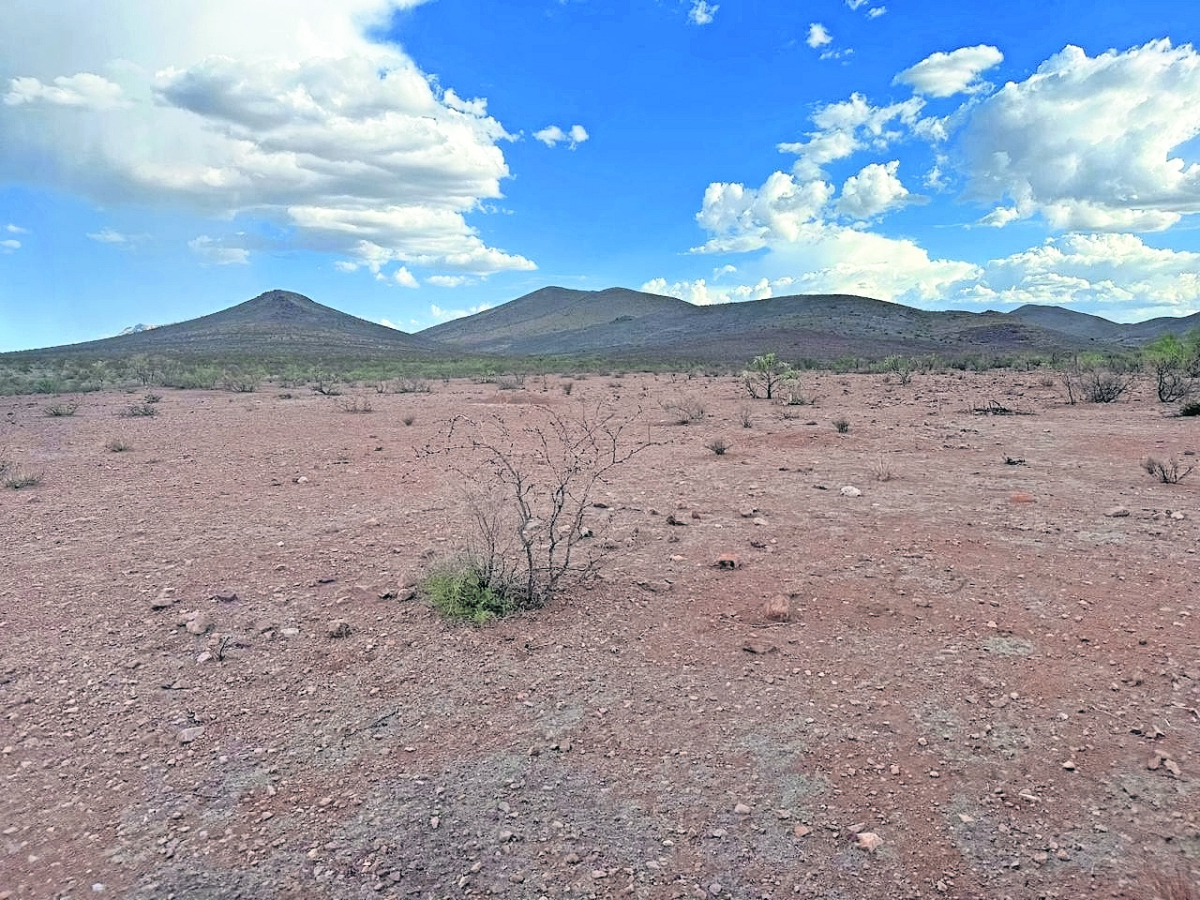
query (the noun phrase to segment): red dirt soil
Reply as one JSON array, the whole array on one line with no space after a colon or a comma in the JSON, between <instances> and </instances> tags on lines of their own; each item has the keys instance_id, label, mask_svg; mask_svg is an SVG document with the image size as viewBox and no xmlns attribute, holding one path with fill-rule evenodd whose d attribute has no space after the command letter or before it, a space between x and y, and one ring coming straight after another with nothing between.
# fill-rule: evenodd
<instances>
[{"instance_id":1,"label":"red dirt soil","mask_svg":"<svg viewBox=\"0 0 1200 900\"><path fill-rule=\"evenodd\" d=\"M876 376L806 375L801 388L813 407L750 400L733 378L609 377L527 379L524 391L458 380L404 396L357 389L374 411L351 415L336 397L165 391L153 417L119 416L139 395L84 395L75 416L48 417L49 397L0 400L0 457L42 482L0 496L0 898L257 898L460 897L1153 898L1154 872L1194 883L1200 872L1199 472L1175 485L1157 482L1140 467L1143 456L1198 461L1200 420L1174 417L1145 390L1114 405L1067 405L1058 386L1026 373L916 375L907 386ZM464 547L471 537L460 485L439 456L423 456L455 414L525 423L599 401L640 422L630 433L652 443L597 486L587 521L609 553L595 580L571 589L545 609L481 628L445 623L410 590L428 566ZM708 416L680 427L661 406L695 398ZM788 621L769 621L768 600L789 597ZM991 400L1025 415L976 415ZM718 436L732 444L722 456L704 446Z\"/></svg>"}]
</instances>

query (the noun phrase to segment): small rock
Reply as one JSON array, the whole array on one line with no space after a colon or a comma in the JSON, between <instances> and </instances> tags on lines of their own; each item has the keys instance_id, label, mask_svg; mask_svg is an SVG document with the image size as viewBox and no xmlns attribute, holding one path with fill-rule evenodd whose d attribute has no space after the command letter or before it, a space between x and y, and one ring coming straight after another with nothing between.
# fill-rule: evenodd
<instances>
[{"instance_id":1,"label":"small rock","mask_svg":"<svg viewBox=\"0 0 1200 900\"><path fill-rule=\"evenodd\" d=\"M764 610L764 615L767 620L773 622L786 622L790 620L791 612L791 604L789 596L781 594L773 596L767 600Z\"/></svg>"},{"instance_id":2,"label":"small rock","mask_svg":"<svg viewBox=\"0 0 1200 900\"><path fill-rule=\"evenodd\" d=\"M179 601L169 590L161 593L149 603L152 610L159 610L168 608Z\"/></svg>"},{"instance_id":3,"label":"small rock","mask_svg":"<svg viewBox=\"0 0 1200 900\"><path fill-rule=\"evenodd\" d=\"M351 626L347 621L340 619L329 621L326 627L326 633L328 637L335 639L343 638L351 635Z\"/></svg>"},{"instance_id":4,"label":"small rock","mask_svg":"<svg viewBox=\"0 0 1200 900\"><path fill-rule=\"evenodd\" d=\"M1107 510L1102 514L1107 517L1126 517L1130 516L1130 511L1127 507L1118 505Z\"/></svg>"},{"instance_id":5,"label":"small rock","mask_svg":"<svg viewBox=\"0 0 1200 900\"><path fill-rule=\"evenodd\" d=\"M207 662L212 659L212 654L208 651L204 651L197 656L196 661L199 665Z\"/></svg>"},{"instance_id":6,"label":"small rock","mask_svg":"<svg viewBox=\"0 0 1200 900\"><path fill-rule=\"evenodd\" d=\"M1075 771L1077 767L1075 762L1072 760L1068 760L1061 764L1063 769L1069 771Z\"/></svg>"},{"instance_id":7,"label":"small rock","mask_svg":"<svg viewBox=\"0 0 1200 900\"><path fill-rule=\"evenodd\" d=\"M758 508L748 507L739 510L739 515L743 518L753 518L758 511Z\"/></svg>"},{"instance_id":8,"label":"small rock","mask_svg":"<svg viewBox=\"0 0 1200 900\"><path fill-rule=\"evenodd\" d=\"M215 622L212 617L202 613L199 613L188 619L185 625L185 630L189 633L198 636L202 636L214 628Z\"/></svg>"},{"instance_id":9,"label":"small rock","mask_svg":"<svg viewBox=\"0 0 1200 900\"><path fill-rule=\"evenodd\" d=\"M440 825L440 818L437 816L432 816L429 821L431 829L437 829Z\"/></svg>"},{"instance_id":10,"label":"small rock","mask_svg":"<svg viewBox=\"0 0 1200 900\"><path fill-rule=\"evenodd\" d=\"M305 476L301 475L293 479L293 482L300 485L308 483L309 479Z\"/></svg>"},{"instance_id":11,"label":"small rock","mask_svg":"<svg viewBox=\"0 0 1200 900\"><path fill-rule=\"evenodd\" d=\"M857 835L856 846L861 849L867 852L873 852L883 845L884 841L876 834L872 832L862 832Z\"/></svg>"},{"instance_id":12,"label":"small rock","mask_svg":"<svg viewBox=\"0 0 1200 900\"><path fill-rule=\"evenodd\" d=\"M203 726L195 726L181 729L176 736L180 744L188 744L193 742L201 737L205 730Z\"/></svg>"},{"instance_id":13,"label":"small rock","mask_svg":"<svg viewBox=\"0 0 1200 900\"><path fill-rule=\"evenodd\" d=\"M710 833L713 838L721 838L725 837L727 833L725 829L717 828Z\"/></svg>"},{"instance_id":14,"label":"small rock","mask_svg":"<svg viewBox=\"0 0 1200 900\"><path fill-rule=\"evenodd\" d=\"M708 891L712 896L716 896L720 895L723 889L723 885L718 882L714 882L709 886Z\"/></svg>"},{"instance_id":15,"label":"small rock","mask_svg":"<svg viewBox=\"0 0 1200 900\"><path fill-rule=\"evenodd\" d=\"M238 595L232 591L227 590L216 593L209 599L216 602L229 603L238 601Z\"/></svg>"},{"instance_id":16,"label":"small rock","mask_svg":"<svg viewBox=\"0 0 1200 900\"><path fill-rule=\"evenodd\" d=\"M765 518L759 517L755 517L752 521L755 526L767 526L769 523Z\"/></svg>"},{"instance_id":17,"label":"small rock","mask_svg":"<svg viewBox=\"0 0 1200 900\"><path fill-rule=\"evenodd\" d=\"M734 554L721 554L718 558L715 564L717 568L724 569L738 569L742 565L739 557Z\"/></svg>"},{"instance_id":18,"label":"small rock","mask_svg":"<svg viewBox=\"0 0 1200 900\"><path fill-rule=\"evenodd\" d=\"M578 854L574 852L569 852L564 858L564 862L569 865L577 865L581 860Z\"/></svg>"},{"instance_id":19,"label":"small rock","mask_svg":"<svg viewBox=\"0 0 1200 900\"><path fill-rule=\"evenodd\" d=\"M743 816L750 815L753 810L748 805L739 802L734 808L735 815Z\"/></svg>"},{"instance_id":20,"label":"small rock","mask_svg":"<svg viewBox=\"0 0 1200 900\"><path fill-rule=\"evenodd\" d=\"M748 641L743 646L743 650L752 654L763 655L776 651L777 647L775 645L758 641Z\"/></svg>"},{"instance_id":21,"label":"small rock","mask_svg":"<svg viewBox=\"0 0 1200 900\"><path fill-rule=\"evenodd\" d=\"M793 832L794 836L799 837L804 837L812 833L812 829L807 826L799 824L794 827Z\"/></svg>"},{"instance_id":22,"label":"small rock","mask_svg":"<svg viewBox=\"0 0 1200 900\"><path fill-rule=\"evenodd\" d=\"M845 485L840 490L840 495L848 497L858 497L862 494L861 490L854 486L850 485Z\"/></svg>"},{"instance_id":23,"label":"small rock","mask_svg":"<svg viewBox=\"0 0 1200 900\"><path fill-rule=\"evenodd\" d=\"M295 627L283 627L279 632L282 637L294 637L300 634L299 628Z\"/></svg>"}]
</instances>

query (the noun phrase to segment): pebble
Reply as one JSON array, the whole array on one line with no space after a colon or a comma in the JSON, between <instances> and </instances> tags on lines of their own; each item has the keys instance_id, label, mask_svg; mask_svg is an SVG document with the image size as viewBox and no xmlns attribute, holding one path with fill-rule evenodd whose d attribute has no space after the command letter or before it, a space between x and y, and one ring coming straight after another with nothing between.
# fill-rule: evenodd
<instances>
[{"instance_id":1,"label":"pebble","mask_svg":"<svg viewBox=\"0 0 1200 900\"><path fill-rule=\"evenodd\" d=\"M883 845L883 839L873 832L862 832L857 835L856 847L867 852L873 852Z\"/></svg>"},{"instance_id":2,"label":"pebble","mask_svg":"<svg viewBox=\"0 0 1200 900\"><path fill-rule=\"evenodd\" d=\"M750 815L752 811L751 807L743 803L737 803L734 808L735 815L743 816Z\"/></svg>"},{"instance_id":3,"label":"pebble","mask_svg":"<svg viewBox=\"0 0 1200 900\"><path fill-rule=\"evenodd\" d=\"M764 616L768 621L780 623L789 621L791 616L791 604L790 599L787 595L779 594L768 599L765 605L764 612Z\"/></svg>"},{"instance_id":4,"label":"pebble","mask_svg":"<svg viewBox=\"0 0 1200 900\"><path fill-rule=\"evenodd\" d=\"M201 613L189 619L185 625L185 630L189 633L198 636L204 635L214 627L215 623L211 616Z\"/></svg>"},{"instance_id":5,"label":"pebble","mask_svg":"<svg viewBox=\"0 0 1200 900\"><path fill-rule=\"evenodd\" d=\"M177 737L179 743L186 744L192 743L203 735L205 730L203 726L194 726L182 729L178 732Z\"/></svg>"},{"instance_id":6,"label":"pebble","mask_svg":"<svg viewBox=\"0 0 1200 900\"><path fill-rule=\"evenodd\" d=\"M351 626L347 621L340 619L332 620L327 624L326 631L327 636L335 639L347 637L351 634Z\"/></svg>"},{"instance_id":7,"label":"pebble","mask_svg":"<svg viewBox=\"0 0 1200 900\"><path fill-rule=\"evenodd\" d=\"M851 485L845 485L840 490L840 495L853 498L861 496L862 491L856 487Z\"/></svg>"},{"instance_id":8,"label":"pebble","mask_svg":"<svg viewBox=\"0 0 1200 900\"><path fill-rule=\"evenodd\" d=\"M1127 517L1130 515L1130 511L1127 507L1118 505L1109 509L1104 512L1104 516L1113 518L1120 517Z\"/></svg>"},{"instance_id":9,"label":"pebble","mask_svg":"<svg viewBox=\"0 0 1200 900\"><path fill-rule=\"evenodd\" d=\"M739 557L734 554L721 554L716 561L716 567L723 569L736 569L741 567L741 562Z\"/></svg>"}]
</instances>

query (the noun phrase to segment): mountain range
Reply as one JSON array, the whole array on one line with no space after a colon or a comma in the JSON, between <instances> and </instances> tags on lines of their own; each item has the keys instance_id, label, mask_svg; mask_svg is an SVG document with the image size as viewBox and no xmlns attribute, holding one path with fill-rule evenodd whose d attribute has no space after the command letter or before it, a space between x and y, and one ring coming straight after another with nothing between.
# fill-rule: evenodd
<instances>
[{"instance_id":1,"label":"mountain range","mask_svg":"<svg viewBox=\"0 0 1200 900\"><path fill-rule=\"evenodd\" d=\"M130 329L115 337L28 353L117 355L155 353L211 357L224 356L375 358L494 355L505 357L570 356L632 362L740 362L767 351L788 359L877 358L890 355L1044 352L1069 352L1131 348L1167 333L1182 334L1200 326L1200 314L1125 324L1060 307L1026 305L1008 312L929 311L853 295L799 295L711 306L696 306L676 298L617 288L591 292L548 286L491 309L410 334L343 313L296 293L276 289L227 309L192 320L150 328Z\"/></svg>"}]
</instances>

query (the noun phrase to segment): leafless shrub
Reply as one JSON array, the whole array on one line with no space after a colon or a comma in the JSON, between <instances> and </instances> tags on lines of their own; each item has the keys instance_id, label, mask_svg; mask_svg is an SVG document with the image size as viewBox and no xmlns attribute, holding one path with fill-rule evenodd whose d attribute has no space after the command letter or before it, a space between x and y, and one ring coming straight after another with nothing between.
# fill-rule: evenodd
<instances>
[{"instance_id":1,"label":"leafless shrub","mask_svg":"<svg viewBox=\"0 0 1200 900\"><path fill-rule=\"evenodd\" d=\"M405 426L411 426L415 420L415 416L412 414L407 414L403 416L402 421Z\"/></svg>"},{"instance_id":2,"label":"leafless shrub","mask_svg":"<svg viewBox=\"0 0 1200 900\"><path fill-rule=\"evenodd\" d=\"M676 424L687 425L704 419L707 415L706 407L699 399L689 396L682 396L661 404L664 411L672 416Z\"/></svg>"},{"instance_id":3,"label":"leafless shrub","mask_svg":"<svg viewBox=\"0 0 1200 900\"><path fill-rule=\"evenodd\" d=\"M884 454L880 453L876 458L873 465L873 476L876 481L883 482L891 481L894 476L893 472Z\"/></svg>"},{"instance_id":4,"label":"leafless shrub","mask_svg":"<svg viewBox=\"0 0 1200 900\"><path fill-rule=\"evenodd\" d=\"M848 420L844 418L839 418L832 423L837 433L842 434L848 433L850 430L850 424Z\"/></svg>"},{"instance_id":5,"label":"leafless shrub","mask_svg":"<svg viewBox=\"0 0 1200 900\"><path fill-rule=\"evenodd\" d=\"M718 437L707 442L704 446L716 455L724 455L731 446L731 443L722 438Z\"/></svg>"},{"instance_id":6,"label":"leafless shrub","mask_svg":"<svg viewBox=\"0 0 1200 900\"><path fill-rule=\"evenodd\" d=\"M340 404L341 408L347 413L362 414L373 412L373 408L369 400L364 397L347 397Z\"/></svg>"},{"instance_id":7,"label":"leafless shrub","mask_svg":"<svg viewBox=\"0 0 1200 900\"><path fill-rule=\"evenodd\" d=\"M35 486L41 483L43 475L25 470L13 462L0 459L0 482L4 487L16 490Z\"/></svg>"},{"instance_id":8,"label":"leafless shrub","mask_svg":"<svg viewBox=\"0 0 1200 900\"><path fill-rule=\"evenodd\" d=\"M125 452L132 449L132 445L122 440L113 438L109 440L105 445L105 449L113 453Z\"/></svg>"},{"instance_id":9,"label":"leafless shrub","mask_svg":"<svg viewBox=\"0 0 1200 900\"><path fill-rule=\"evenodd\" d=\"M574 381L566 381L561 384L561 389L565 396L570 396L573 390L574 385Z\"/></svg>"},{"instance_id":10,"label":"leafless shrub","mask_svg":"<svg viewBox=\"0 0 1200 900\"><path fill-rule=\"evenodd\" d=\"M76 414L78 407L78 403L56 403L46 407L45 414L49 417L70 417Z\"/></svg>"},{"instance_id":11,"label":"leafless shrub","mask_svg":"<svg viewBox=\"0 0 1200 900\"><path fill-rule=\"evenodd\" d=\"M584 554L582 545L593 536L584 519L592 508L591 493L604 476L651 444L631 439L627 433L633 419L619 419L611 408L581 405L572 414L537 407L515 427L499 416L478 420L460 415L452 418L440 446L424 448L422 457L444 459L466 487L473 534L467 552L475 585L506 598L505 607L515 610L541 607L551 600L565 583L592 573L600 559L598 546Z\"/></svg>"},{"instance_id":12,"label":"leafless shrub","mask_svg":"<svg viewBox=\"0 0 1200 900\"><path fill-rule=\"evenodd\" d=\"M738 413L740 422L742 427L747 429L753 427L751 409L747 406L742 406Z\"/></svg>"},{"instance_id":13,"label":"leafless shrub","mask_svg":"<svg viewBox=\"0 0 1200 900\"><path fill-rule=\"evenodd\" d=\"M496 379L497 390L507 391L523 389L525 381L525 374L517 374L513 375L501 376Z\"/></svg>"},{"instance_id":14,"label":"leafless shrub","mask_svg":"<svg viewBox=\"0 0 1200 900\"><path fill-rule=\"evenodd\" d=\"M1142 462L1142 466L1145 471L1153 476L1159 481L1166 484L1176 484L1192 472L1194 467L1190 465L1185 465L1173 457L1165 461L1160 460L1154 457L1146 457Z\"/></svg>"}]
</instances>

